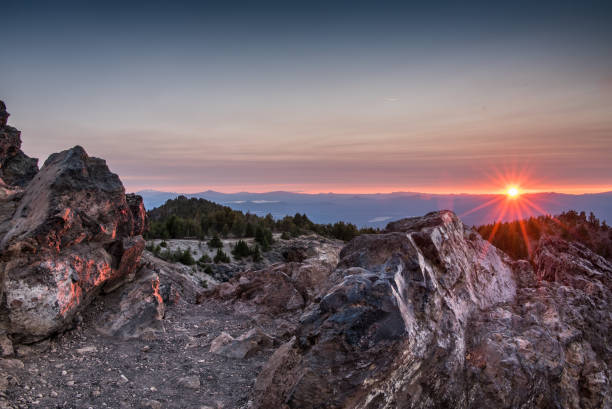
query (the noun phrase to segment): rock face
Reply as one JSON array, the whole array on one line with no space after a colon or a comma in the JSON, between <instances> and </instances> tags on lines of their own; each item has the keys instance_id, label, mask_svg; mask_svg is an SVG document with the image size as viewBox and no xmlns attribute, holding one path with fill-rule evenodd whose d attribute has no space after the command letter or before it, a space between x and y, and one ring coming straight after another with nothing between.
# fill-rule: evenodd
<instances>
[{"instance_id":1,"label":"rock face","mask_svg":"<svg viewBox=\"0 0 612 409\"><path fill-rule=\"evenodd\" d=\"M34 177L38 170L37 159L30 158L21 151L21 144L20 131L12 127L7 125L7 120L10 115L6 110L6 105L0 100L0 180L9 185L24 186Z\"/></svg>"},{"instance_id":2,"label":"rock face","mask_svg":"<svg viewBox=\"0 0 612 409\"><path fill-rule=\"evenodd\" d=\"M526 262L515 263L462 224L452 212L443 211L390 224L384 234L359 236L342 250L340 263L334 275L341 277L312 310L303 315L295 337L277 350L256 380L253 398L256 408L484 408L602 408L611 406L610 368L612 356L608 340L612 331L611 266L602 258L579 246L558 242L543 242L535 255L536 271Z\"/></svg>"},{"instance_id":3,"label":"rock face","mask_svg":"<svg viewBox=\"0 0 612 409\"><path fill-rule=\"evenodd\" d=\"M126 196L118 176L110 172L104 160L88 156L82 147L77 147L51 155L37 174L23 189L13 186L0 201L0 292L2 298L2 329L16 340L23 342L37 341L68 326L77 312L84 308L103 287L134 273L139 263L144 244L142 237L146 222L144 208L138 196ZM11 146L17 149L21 142L13 141Z\"/></svg>"}]
</instances>

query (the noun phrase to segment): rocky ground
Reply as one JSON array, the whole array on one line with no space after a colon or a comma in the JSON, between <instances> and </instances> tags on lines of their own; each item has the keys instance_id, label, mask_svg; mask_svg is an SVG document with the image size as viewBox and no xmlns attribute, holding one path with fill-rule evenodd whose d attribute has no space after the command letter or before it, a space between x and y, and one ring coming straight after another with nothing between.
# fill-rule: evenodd
<instances>
[{"instance_id":1,"label":"rocky ground","mask_svg":"<svg viewBox=\"0 0 612 409\"><path fill-rule=\"evenodd\" d=\"M280 344L289 340L304 305L284 313L272 314L273 300L264 298L257 304L234 297L219 298L217 288L221 284L208 276L208 286L197 285L204 275L200 272L195 274L190 267L164 262L145 251L142 271L138 272L133 282L106 295L96 298L91 305L76 316L74 328L35 344L9 346L0 362L0 408L224 408L248 408L251 404L253 385L261 368ZM278 252L310 248L301 263L277 263L271 270L292 267L297 270L320 268L328 274L335 265L342 243L314 236L307 236L288 241L278 241L271 253L273 258ZM141 315L131 313L140 298L146 299L146 294L130 295L150 273L150 264L159 278L164 308L163 320L143 319ZM128 326L131 331L105 334L108 323L120 322L124 329L126 321L137 323L138 327ZM246 277L223 285L227 294L241 285L250 285ZM283 289L276 286L260 290L275 295ZM119 314L112 313L119 307L126 304L131 306ZM251 272L252 277L265 276L266 272Z\"/></svg>"},{"instance_id":2,"label":"rocky ground","mask_svg":"<svg viewBox=\"0 0 612 409\"><path fill-rule=\"evenodd\" d=\"M19 350L16 357L0 361L0 367L7 372L3 407L24 408L207 408L242 408L247 406L255 379L261 368L273 351L273 347L259 349L253 356L241 359L230 358L209 352L212 341L224 331L236 337L257 326L251 317L235 312L233 308L213 300L208 300L199 305L183 304L170 309L164 318L162 331L153 335L128 341L102 336L94 329L101 305L94 305L83 318L82 323L75 329L41 344Z\"/></svg>"}]
</instances>

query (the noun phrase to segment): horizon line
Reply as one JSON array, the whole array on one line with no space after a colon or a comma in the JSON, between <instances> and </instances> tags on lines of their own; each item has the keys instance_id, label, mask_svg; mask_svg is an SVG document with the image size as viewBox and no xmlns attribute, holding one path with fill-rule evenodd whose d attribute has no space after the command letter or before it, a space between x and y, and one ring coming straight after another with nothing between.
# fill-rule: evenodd
<instances>
[{"instance_id":1,"label":"horizon line","mask_svg":"<svg viewBox=\"0 0 612 409\"><path fill-rule=\"evenodd\" d=\"M324 195L328 194L345 195L374 195L397 194L412 194L438 196L443 195L454 195L458 196L463 195L481 196L496 195L505 195L507 191L501 190L494 192L475 191L469 192L452 192L448 191L436 192L401 190L359 192L351 191L316 191L294 190L286 190L280 189L274 190L252 191L243 190L225 191L211 189L187 191L161 190L149 188L142 188L144 189L132 190L136 193L143 192L150 192L165 193L181 195L189 195L200 194L210 192L222 194L259 194L282 193L287 193L309 195ZM578 195L601 194L612 193L612 187L594 190L583 190L575 189L562 191L558 190L551 190L521 189L521 195L540 194L553 194Z\"/></svg>"}]
</instances>

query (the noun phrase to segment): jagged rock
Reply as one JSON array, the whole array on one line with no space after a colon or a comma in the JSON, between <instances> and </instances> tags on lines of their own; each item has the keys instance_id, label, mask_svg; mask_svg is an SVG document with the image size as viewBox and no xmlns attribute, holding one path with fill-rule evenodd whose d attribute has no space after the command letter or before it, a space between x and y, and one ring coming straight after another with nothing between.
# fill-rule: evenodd
<instances>
[{"instance_id":1,"label":"jagged rock","mask_svg":"<svg viewBox=\"0 0 612 409\"><path fill-rule=\"evenodd\" d=\"M144 267L160 277L160 293L165 304L175 304L182 300L189 304L194 304L198 303L204 292L206 287L218 285L217 281L203 273L194 273L193 268L177 263L170 263L155 257L149 252L145 251L141 260Z\"/></svg>"},{"instance_id":2,"label":"jagged rock","mask_svg":"<svg viewBox=\"0 0 612 409\"><path fill-rule=\"evenodd\" d=\"M10 115L6 110L6 106L4 102L0 100L0 127L2 127L6 126L8 118Z\"/></svg>"},{"instance_id":3,"label":"jagged rock","mask_svg":"<svg viewBox=\"0 0 612 409\"><path fill-rule=\"evenodd\" d=\"M0 181L2 181L10 186L25 186L34 176L38 172L37 159L30 158L20 150L21 144L20 131L12 127L7 125L7 120L10 114L6 113L6 105L0 100Z\"/></svg>"},{"instance_id":4,"label":"jagged rock","mask_svg":"<svg viewBox=\"0 0 612 409\"><path fill-rule=\"evenodd\" d=\"M137 198L132 198L129 205L119 177L109 171L104 160L88 156L82 147L78 146L49 157L42 168L21 194L12 218L4 221L0 226L0 232L5 232L0 239L0 289L3 293L3 307L6 312L6 330L15 338L25 342L36 341L68 326L77 312L84 308L108 281L118 279L135 271L144 247L142 213L135 204Z\"/></svg>"},{"instance_id":5,"label":"jagged rock","mask_svg":"<svg viewBox=\"0 0 612 409\"><path fill-rule=\"evenodd\" d=\"M213 340L210 348L210 352L215 354L224 356L230 358L241 359L250 357L262 349L271 347L274 343L274 339L268 335L259 328L255 327L237 338L234 338L226 332L222 332L218 337Z\"/></svg>"},{"instance_id":6,"label":"jagged rock","mask_svg":"<svg viewBox=\"0 0 612 409\"><path fill-rule=\"evenodd\" d=\"M360 236L344 247L336 274L343 277L301 321L296 338L282 346L271 358L258 377L253 398L255 408L433 408L440 407L473 408L610 407L610 367L612 358L608 338L612 331L609 264L582 247L576 251L544 242L535 257L536 263L547 267L535 272L528 263L515 263L463 225L451 212L443 211L390 224L384 234ZM576 274L581 276L560 282L538 281L537 277L558 278ZM552 260L563 260L561 264L552 265Z\"/></svg>"},{"instance_id":7,"label":"jagged rock","mask_svg":"<svg viewBox=\"0 0 612 409\"><path fill-rule=\"evenodd\" d=\"M132 283L123 286L118 293L106 301L107 310L103 315L98 330L105 335L128 339L141 337L143 334L163 330L162 321L164 316L165 306L160 293L160 281L159 276L145 267L139 271L137 280Z\"/></svg>"},{"instance_id":8,"label":"jagged rock","mask_svg":"<svg viewBox=\"0 0 612 409\"><path fill-rule=\"evenodd\" d=\"M301 310L329 288L333 284L329 276L338 263L338 257L341 247L340 242L325 239L314 236L301 238L300 250L297 250L296 241L291 244L294 252L300 251L302 262L287 262L274 264L262 270L248 271L237 274L231 280L216 287L211 293L213 297L241 303L251 307L258 313L276 314ZM282 254L286 250L282 248L277 251Z\"/></svg>"}]
</instances>

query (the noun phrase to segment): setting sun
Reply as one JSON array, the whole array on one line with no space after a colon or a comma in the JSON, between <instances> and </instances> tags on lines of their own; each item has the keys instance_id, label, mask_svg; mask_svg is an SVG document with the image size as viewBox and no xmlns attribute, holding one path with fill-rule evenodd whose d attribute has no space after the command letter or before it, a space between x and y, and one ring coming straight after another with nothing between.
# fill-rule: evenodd
<instances>
[{"instance_id":1,"label":"setting sun","mask_svg":"<svg viewBox=\"0 0 612 409\"><path fill-rule=\"evenodd\" d=\"M517 187L509 187L506 192L508 197L513 198L515 198L519 196L519 191Z\"/></svg>"}]
</instances>

